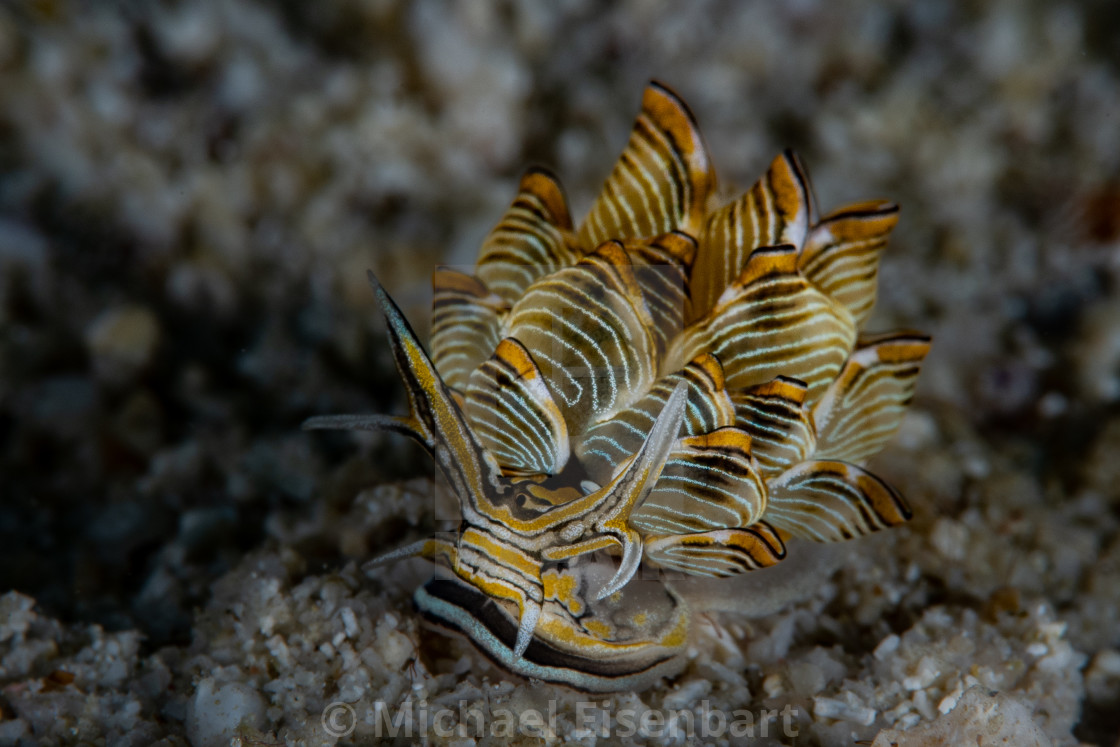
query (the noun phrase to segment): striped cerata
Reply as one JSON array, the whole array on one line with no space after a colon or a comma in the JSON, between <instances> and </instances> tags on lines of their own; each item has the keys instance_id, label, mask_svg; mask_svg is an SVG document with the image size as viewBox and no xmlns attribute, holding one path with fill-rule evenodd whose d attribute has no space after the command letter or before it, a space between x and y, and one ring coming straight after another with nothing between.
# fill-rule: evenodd
<instances>
[{"instance_id":1,"label":"striped cerata","mask_svg":"<svg viewBox=\"0 0 1120 747\"><path fill-rule=\"evenodd\" d=\"M904 523L912 513L896 491L861 466L894 432L910 399L930 338L918 333L865 334L862 328L875 302L879 256L897 219L897 205L881 201L859 202L819 218L805 172L793 152L777 156L761 179L737 200L716 205L716 178L688 107L662 84L648 86L629 141L583 223L574 225L558 181L541 169L528 170L509 209L485 240L473 275L441 267L434 272L434 319L429 356L390 297L371 275L410 405L407 417L355 415L312 418L307 428L389 429L412 437L429 450L461 504L461 525L453 537L434 537L389 553L373 564L418 555L435 560L439 571L414 597L426 618L467 636L487 654L516 674L599 692L641 688L680 669L691 622L680 579L729 576L774 565L784 558L790 537L831 543Z\"/></svg>"}]
</instances>

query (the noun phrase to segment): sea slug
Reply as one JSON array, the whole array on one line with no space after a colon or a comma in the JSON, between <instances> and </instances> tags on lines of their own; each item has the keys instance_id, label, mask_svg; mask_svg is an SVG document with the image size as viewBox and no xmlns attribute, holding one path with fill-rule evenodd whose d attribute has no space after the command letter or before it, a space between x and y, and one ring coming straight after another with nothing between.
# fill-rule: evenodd
<instances>
[{"instance_id":1,"label":"sea slug","mask_svg":"<svg viewBox=\"0 0 1120 747\"><path fill-rule=\"evenodd\" d=\"M840 541L901 524L912 515L899 493L861 466L893 434L909 401L930 339L919 333L866 334L861 330L875 301L879 258L899 212L892 202L866 201L817 217L805 171L792 151L777 156L763 177L736 201L715 206L716 177L693 116L680 98L663 85L651 83L628 143L583 223L574 225L557 179L539 168L526 172L511 206L484 242L474 275L440 267L434 274L434 314L430 357L393 301L371 274L411 409L407 416L355 415L311 418L307 428L389 429L408 435L429 450L461 503L462 521L455 539L430 538L379 557L374 565L417 554L436 560L441 572L415 593L416 605L428 619L467 636L485 652L516 674L594 691L639 689L681 668L691 613L669 577L728 576L774 565L785 557L789 538ZM661 579L638 573L640 567L660 569Z\"/></svg>"}]
</instances>

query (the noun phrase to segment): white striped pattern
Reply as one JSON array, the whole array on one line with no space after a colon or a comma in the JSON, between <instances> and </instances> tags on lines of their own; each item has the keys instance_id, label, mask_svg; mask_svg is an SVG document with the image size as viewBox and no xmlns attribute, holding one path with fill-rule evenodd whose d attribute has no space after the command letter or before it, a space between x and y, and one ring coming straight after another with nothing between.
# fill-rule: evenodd
<instances>
[{"instance_id":1,"label":"white striped pattern","mask_svg":"<svg viewBox=\"0 0 1120 747\"><path fill-rule=\"evenodd\" d=\"M433 275L434 297L431 342L433 363L445 383L453 389L460 390L465 386L473 370L487 359L498 343L500 318L508 309L508 305L498 297L489 293L478 279L442 266Z\"/></svg>"},{"instance_id":2,"label":"white striped pattern","mask_svg":"<svg viewBox=\"0 0 1120 747\"><path fill-rule=\"evenodd\" d=\"M766 174L739 199L713 212L706 222L691 285L694 319L709 311L724 291L742 272L751 253L761 247L785 244L800 247L805 239L811 207L806 175L795 155L789 151L775 158Z\"/></svg>"},{"instance_id":3,"label":"white striped pattern","mask_svg":"<svg viewBox=\"0 0 1120 747\"><path fill-rule=\"evenodd\" d=\"M859 327L863 326L875 303L879 259L888 237L898 220L898 207L892 203L879 201L851 205L826 217L810 232L799 260L799 266L805 276L826 294L848 309Z\"/></svg>"},{"instance_id":4,"label":"white striped pattern","mask_svg":"<svg viewBox=\"0 0 1120 747\"><path fill-rule=\"evenodd\" d=\"M785 557L785 546L777 532L763 520L748 529L726 529L700 533L667 535L652 537L646 544L646 555L661 567L690 575L713 577L725 577L773 565Z\"/></svg>"},{"instance_id":5,"label":"white striped pattern","mask_svg":"<svg viewBox=\"0 0 1120 747\"><path fill-rule=\"evenodd\" d=\"M532 169L522 178L518 194L502 219L484 240L476 273L488 289L513 304L534 281L576 261L579 253L570 245L571 221L563 192L553 176L540 169Z\"/></svg>"},{"instance_id":6,"label":"white striped pattern","mask_svg":"<svg viewBox=\"0 0 1120 747\"><path fill-rule=\"evenodd\" d=\"M704 435L679 439L657 483L642 505L629 518L634 526L645 532L660 534L684 534L718 529L748 527L760 519L766 506L766 488L749 451L750 437L735 427L726 427Z\"/></svg>"},{"instance_id":7,"label":"white striped pattern","mask_svg":"<svg viewBox=\"0 0 1120 747\"><path fill-rule=\"evenodd\" d=\"M736 426L748 433L752 440L751 451L758 463L760 472L765 479L776 477L791 465L804 460L813 452L816 441L813 425L804 406L807 388L802 381L780 377L771 382L731 393L731 398L735 408Z\"/></svg>"},{"instance_id":8,"label":"white striped pattern","mask_svg":"<svg viewBox=\"0 0 1120 747\"><path fill-rule=\"evenodd\" d=\"M479 438L505 468L529 474L553 475L561 471L569 458L569 443L567 426L543 378L527 350L514 338L505 338L490 359L472 373L465 395L465 412L468 422Z\"/></svg>"},{"instance_id":9,"label":"white striped pattern","mask_svg":"<svg viewBox=\"0 0 1120 747\"><path fill-rule=\"evenodd\" d=\"M703 355L692 361L681 370L658 380L644 397L600 424L589 427L575 443L574 450L592 479L601 483L609 479L623 462L640 447L677 384L683 381L688 385L688 407L682 431L685 435L700 435L734 423L734 408L724 388L722 371L716 359L709 355Z\"/></svg>"},{"instance_id":10,"label":"white striped pattern","mask_svg":"<svg viewBox=\"0 0 1120 747\"><path fill-rule=\"evenodd\" d=\"M596 247L606 240L657 236L678 229L696 236L702 226L707 200L715 184L707 154L690 112L681 100L665 87L652 83L645 91L641 112L636 121L628 143L579 231L580 243L585 247Z\"/></svg>"},{"instance_id":11,"label":"white striped pattern","mask_svg":"<svg viewBox=\"0 0 1120 747\"><path fill-rule=\"evenodd\" d=\"M854 323L847 311L833 302L796 272L797 249L788 246L758 249L753 253L742 275L723 295L711 313L686 329L667 354L666 365L671 366L703 352L710 352L717 356L723 366L728 387L734 389L758 385L780 376L799 379L808 386L807 402L814 402L840 370L855 341Z\"/></svg>"},{"instance_id":12,"label":"white striped pattern","mask_svg":"<svg viewBox=\"0 0 1120 747\"><path fill-rule=\"evenodd\" d=\"M768 484L770 491L766 519L791 535L823 542L839 541L849 539L903 523L911 517L911 511L899 494L879 478L854 465L836 461L812 461L799 464Z\"/></svg>"},{"instance_id":13,"label":"white striped pattern","mask_svg":"<svg viewBox=\"0 0 1120 747\"><path fill-rule=\"evenodd\" d=\"M696 251L696 241L686 234L675 232L651 239L629 240L623 243L628 259L634 266L634 274L652 319L652 328L659 366L671 341L683 329L689 307L688 282L689 270Z\"/></svg>"},{"instance_id":14,"label":"white striped pattern","mask_svg":"<svg viewBox=\"0 0 1120 747\"><path fill-rule=\"evenodd\" d=\"M572 433L579 433L590 423L607 417L632 403L650 388L656 373L649 313L624 252L616 244L605 244L599 251L533 285L508 316L509 335L518 339L529 351L542 372Z\"/></svg>"},{"instance_id":15,"label":"white striped pattern","mask_svg":"<svg viewBox=\"0 0 1120 747\"><path fill-rule=\"evenodd\" d=\"M929 337L916 333L895 333L864 342L852 355L842 371L812 412L817 436L817 457L860 463L879 451L897 428L913 395L921 364L929 349Z\"/></svg>"}]
</instances>

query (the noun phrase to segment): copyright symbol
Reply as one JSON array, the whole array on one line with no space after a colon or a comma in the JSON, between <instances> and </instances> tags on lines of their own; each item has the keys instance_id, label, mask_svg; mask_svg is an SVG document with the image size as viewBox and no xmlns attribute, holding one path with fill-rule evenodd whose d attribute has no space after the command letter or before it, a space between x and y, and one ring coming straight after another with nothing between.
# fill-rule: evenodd
<instances>
[{"instance_id":1,"label":"copyright symbol","mask_svg":"<svg viewBox=\"0 0 1120 747\"><path fill-rule=\"evenodd\" d=\"M321 722L324 729L328 735L337 738L347 737L354 731L356 724L356 715L354 709L348 704L339 700L327 705L322 714Z\"/></svg>"}]
</instances>

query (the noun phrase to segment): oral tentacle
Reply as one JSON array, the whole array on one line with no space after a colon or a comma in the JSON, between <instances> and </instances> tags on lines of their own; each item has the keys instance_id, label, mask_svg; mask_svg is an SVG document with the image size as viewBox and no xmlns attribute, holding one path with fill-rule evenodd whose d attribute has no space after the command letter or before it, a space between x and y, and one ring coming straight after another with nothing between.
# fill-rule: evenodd
<instances>
[{"instance_id":1,"label":"oral tentacle","mask_svg":"<svg viewBox=\"0 0 1120 747\"><path fill-rule=\"evenodd\" d=\"M433 448L425 433L418 429L411 418L374 414L346 414L310 417L301 424L302 430L351 430L381 432L395 432L408 436L425 447L431 455Z\"/></svg>"},{"instance_id":2,"label":"oral tentacle","mask_svg":"<svg viewBox=\"0 0 1120 747\"><path fill-rule=\"evenodd\" d=\"M622 560L615 576L601 589L596 598L603 599L626 585L638 569L641 557L641 535L628 524L630 515L650 493L661 474L684 419L688 388L686 382L680 382L673 390L644 443L627 467L610 483L598 492L604 496L593 525L595 532L612 537L622 547Z\"/></svg>"},{"instance_id":3,"label":"oral tentacle","mask_svg":"<svg viewBox=\"0 0 1120 747\"><path fill-rule=\"evenodd\" d=\"M637 571L642 557L643 544L641 535L636 531L630 531L626 541L622 542L622 557L618 570L611 580L598 591L595 597L597 601L608 597L623 588L632 578Z\"/></svg>"},{"instance_id":4,"label":"oral tentacle","mask_svg":"<svg viewBox=\"0 0 1120 747\"><path fill-rule=\"evenodd\" d=\"M430 560L443 560L448 566L453 568L457 564L458 550L456 545L439 538L431 537L410 544L376 557L364 563L361 568L367 575L373 571L385 565L415 557L421 557Z\"/></svg>"},{"instance_id":5,"label":"oral tentacle","mask_svg":"<svg viewBox=\"0 0 1120 747\"><path fill-rule=\"evenodd\" d=\"M515 646L513 652L514 661L521 660L533 637L536 626L542 614L542 607L540 603L527 597L522 609Z\"/></svg>"}]
</instances>

